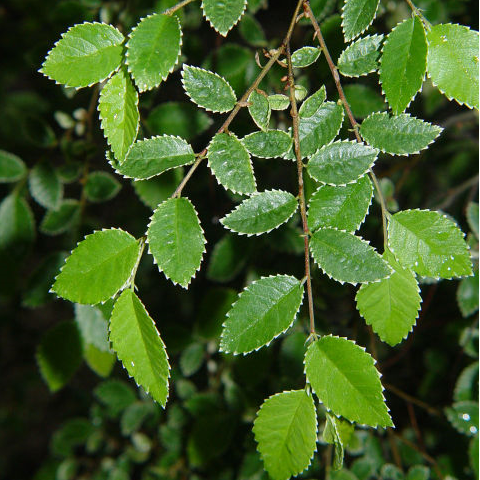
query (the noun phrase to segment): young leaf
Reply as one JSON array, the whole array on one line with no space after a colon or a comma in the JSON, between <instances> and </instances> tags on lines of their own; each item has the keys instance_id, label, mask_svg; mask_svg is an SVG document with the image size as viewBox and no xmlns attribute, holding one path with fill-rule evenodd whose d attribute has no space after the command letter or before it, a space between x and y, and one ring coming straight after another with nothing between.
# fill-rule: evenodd
<instances>
[{"instance_id":1,"label":"young leaf","mask_svg":"<svg viewBox=\"0 0 480 480\"><path fill-rule=\"evenodd\" d=\"M403 112L408 106L422 86L426 71L427 45L423 24L419 17L415 15L414 17L406 20L396 26L387 37L383 48L383 52L380 62L380 81L387 100L392 109L393 113L397 115Z\"/></svg>"},{"instance_id":2,"label":"young leaf","mask_svg":"<svg viewBox=\"0 0 480 480\"><path fill-rule=\"evenodd\" d=\"M406 155L415 154L424 149L437 138L442 131L442 128L406 114L402 114L397 116L391 116L387 113L374 113L365 119L361 125L361 135L369 144L383 152L389 153L393 155Z\"/></svg>"},{"instance_id":3,"label":"young leaf","mask_svg":"<svg viewBox=\"0 0 480 480\"><path fill-rule=\"evenodd\" d=\"M216 178L219 184L235 193L246 194L250 194L256 191L256 183L249 153L241 142L234 134L221 133L216 135L209 144L207 153L209 166Z\"/></svg>"},{"instance_id":4,"label":"young leaf","mask_svg":"<svg viewBox=\"0 0 480 480\"><path fill-rule=\"evenodd\" d=\"M80 204L77 200L71 199L67 199L62 201L58 209L56 210L48 210L42 220L39 229L43 234L55 236L55 235L59 235L71 229L75 225L76 225L80 218Z\"/></svg>"},{"instance_id":5,"label":"young leaf","mask_svg":"<svg viewBox=\"0 0 480 480\"><path fill-rule=\"evenodd\" d=\"M141 250L141 244L127 232L117 229L109 229L95 232L86 236L84 240L80 242L67 259L52 288L57 295L73 302L84 304L94 304L106 301L127 285L133 270L138 261Z\"/></svg>"},{"instance_id":6,"label":"young leaf","mask_svg":"<svg viewBox=\"0 0 480 480\"><path fill-rule=\"evenodd\" d=\"M29 177L29 187L32 197L41 205L47 209L56 210L60 207L63 195L63 186L54 168L49 163L43 162L38 162L31 171Z\"/></svg>"},{"instance_id":7,"label":"young leaf","mask_svg":"<svg viewBox=\"0 0 480 480\"><path fill-rule=\"evenodd\" d=\"M419 294L418 283L413 272L401 266L395 259L391 253L387 250L382 257L392 266L393 272L391 276L376 283L363 284L358 291L356 297L356 304L360 314L379 336L385 342L392 346L396 345L406 338L416 322L420 308L421 298Z\"/></svg>"},{"instance_id":8,"label":"young leaf","mask_svg":"<svg viewBox=\"0 0 480 480\"><path fill-rule=\"evenodd\" d=\"M331 227L352 232L356 231L364 220L370 206L373 193L373 185L366 174L356 182L343 186L335 186L323 185L314 193L310 199L308 211L308 226L310 231L313 232L319 228Z\"/></svg>"},{"instance_id":9,"label":"young leaf","mask_svg":"<svg viewBox=\"0 0 480 480\"><path fill-rule=\"evenodd\" d=\"M225 37L231 29L235 26L242 16L247 6L247 0L227 0L220 2L216 0L202 0L202 7L204 15L214 29L223 36Z\"/></svg>"},{"instance_id":10,"label":"young leaf","mask_svg":"<svg viewBox=\"0 0 480 480\"><path fill-rule=\"evenodd\" d=\"M378 35L368 36L359 39L355 42L347 47L341 54L338 60L337 65L339 70L342 75L350 77L359 77L368 74L377 70L378 66L378 59L380 55L379 49L383 39L383 35Z\"/></svg>"},{"instance_id":11,"label":"young leaf","mask_svg":"<svg viewBox=\"0 0 480 480\"><path fill-rule=\"evenodd\" d=\"M292 138L286 132L279 130L268 130L266 131L259 131L251 133L242 139L242 142L249 152L254 156L260 158L271 158L280 157L288 151L292 143Z\"/></svg>"},{"instance_id":12,"label":"young leaf","mask_svg":"<svg viewBox=\"0 0 480 480\"><path fill-rule=\"evenodd\" d=\"M407 210L399 212L392 216L388 224L388 240L390 249L402 266L410 268L420 275L430 277L450 279L454 277L471 275L472 271L471 257L463 234L456 224L445 216L435 211L423 210Z\"/></svg>"},{"instance_id":13,"label":"young leaf","mask_svg":"<svg viewBox=\"0 0 480 480\"><path fill-rule=\"evenodd\" d=\"M328 276L341 283L347 282L353 284L379 281L389 276L391 272L390 268L377 252L362 239L350 233L330 228L323 228L316 231L311 238L310 247L314 260Z\"/></svg>"},{"instance_id":14,"label":"young leaf","mask_svg":"<svg viewBox=\"0 0 480 480\"><path fill-rule=\"evenodd\" d=\"M253 430L264 465L265 469L273 480L287 480L292 476L296 476L309 466L316 448L317 434L317 424L315 408L312 396L304 390L286 391L272 396L265 401L258 412L254 424Z\"/></svg>"},{"instance_id":15,"label":"young leaf","mask_svg":"<svg viewBox=\"0 0 480 480\"><path fill-rule=\"evenodd\" d=\"M92 202L105 202L115 197L121 189L121 185L116 178L106 172L100 171L96 171L89 173L87 180L84 186L85 190L85 197Z\"/></svg>"},{"instance_id":16,"label":"young leaf","mask_svg":"<svg viewBox=\"0 0 480 480\"><path fill-rule=\"evenodd\" d=\"M198 217L193 205L187 198L171 198L160 204L153 214L148 228L147 235L149 246L149 251L153 256L160 270L175 284L179 283L182 287L187 288L192 278L200 267L206 243Z\"/></svg>"},{"instance_id":17,"label":"young leaf","mask_svg":"<svg viewBox=\"0 0 480 480\"><path fill-rule=\"evenodd\" d=\"M288 96L281 94L274 94L267 97L271 109L274 110L279 111L284 110L288 108L290 104L290 100Z\"/></svg>"},{"instance_id":18,"label":"young leaf","mask_svg":"<svg viewBox=\"0 0 480 480\"><path fill-rule=\"evenodd\" d=\"M168 395L168 381L170 368L165 347L152 319L147 312L143 304L132 290L127 289L120 296L115 304L110 321L110 340L114 350L128 372L135 380L141 386L160 404L165 407Z\"/></svg>"},{"instance_id":19,"label":"young leaf","mask_svg":"<svg viewBox=\"0 0 480 480\"><path fill-rule=\"evenodd\" d=\"M366 30L374 20L379 3L380 0L346 0L342 12L342 24L345 40L347 42L355 38Z\"/></svg>"},{"instance_id":20,"label":"young leaf","mask_svg":"<svg viewBox=\"0 0 480 480\"><path fill-rule=\"evenodd\" d=\"M67 31L48 54L40 72L49 78L69 87L85 87L104 80L110 76L121 64L123 56L123 44L124 38L120 31L110 25L99 23L83 23L72 27Z\"/></svg>"},{"instance_id":21,"label":"young leaf","mask_svg":"<svg viewBox=\"0 0 480 480\"><path fill-rule=\"evenodd\" d=\"M269 344L274 339L287 330L293 323L302 302L304 289L302 284L295 277L284 275L279 275L262 278L252 283L240 294L238 300L227 314L221 339L220 348L223 352L237 354L241 353L245 354Z\"/></svg>"},{"instance_id":22,"label":"young leaf","mask_svg":"<svg viewBox=\"0 0 480 480\"><path fill-rule=\"evenodd\" d=\"M344 445L347 445L350 438L354 430L354 425L347 421L334 415L327 411L326 414L326 421L323 433L323 440L328 443L334 445L334 456L332 468L334 471L342 468L344 457Z\"/></svg>"},{"instance_id":23,"label":"young leaf","mask_svg":"<svg viewBox=\"0 0 480 480\"><path fill-rule=\"evenodd\" d=\"M100 113L101 125L108 143L110 145L115 157L119 162L123 161L128 151L135 140L139 126L138 95L126 71L122 69L112 77L103 88L100 94L99 104L98 108Z\"/></svg>"},{"instance_id":24,"label":"young leaf","mask_svg":"<svg viewBox=\"0 0 480 480\"><path fill-rule=\"evenodd\" d=\"M467 277L462 279L457 290L457 303L462 313L463 317L467 317L476 312L479 308L479 274L478 269L474 271L473 276Z\"/></svg>"},{"instance_id":25,"label":"young leaf","mask_svg":"<svg viewBox=\"0 0 480 480\"><path fill-rule=\"evenodd\" d=\"M182 71L182 83L187 94L193 102L209 111L221 113L227 112L233 109L237 101L235 93L229 83L223 78L215 73L196 67L184 65Z\"/></svg>"},{"instance_id":26,"label":"young leaf","mask_svg":"<svg viewBox=\"0 0 480 480\"><path fill-rule=\"evenodd\" d=\"M305 46L292 53L291 58L292 66L296 68L303 68L308 66L312 64L319 58L322 50L317 47Z\"/></svg>"},{"instance_id":27,"label":"young leaf","mask_svg":"<svg viewBox=\"0 0 480 480\"><path fill-rule=\"evenodd\" d=\"M479 34L465 26L456 24L440 24L432 27L428 33L427 38L428 43L427 72L433 83L450 99L455 99L458 103L466 105L470 108L479 109L479 74L478 67L479 45Z\"/></svg>"},{"instance_id":28,"label":"young leaf","mask_svg":"<svg viewBox=\"0 0 480 480\"><path fill-rule=\"evenodd\" d=\"M136 85L141 92L157 87L171 73L179 58L182 40L181 39L182 34L178 18L174 15L153 14L141 20L131 32L127 44L126 63Z\"/></svg>"},{"instance_id":29,"label":"young leaf","mask_svg":"<svg viewBox=\"0 0 480 480\"><path fill-rule=\"evenodd\" d=\"M294 214L298 207L298 203L295 197L288 192L276 190L272 190L254 194L222 219L220 221L225 227L237 233L251 235L257 235L268 232L284 223Z\"/></svg>"},{"instance_id":30,"label":"young leaf","mask_svg":"<svg viewBox=\"0 0 480 480\"><path fill-rule=\"evenodd\" d=\"M186 141L179 137L169 136L165 135L160 137L159 136L135 142L129 151L124 161L120 164L115 166L117 172L128 178L133 178L142 180L151 178L173 168L194 163L195 157L192 148Z\"/></svg>"},{"instance_id":31,"label":"young leaf","mask_svg":"<svg viewBox=\"0 0 480 480\"><path fill-rule=\"evenodd\" d=\"M248 109L251 116L257 126L262 130L266 130L268 129L271 113L270 102L269 104L268 98L255 90L253 90L248 99Z\"/></svg>"},{"instance_id":32,"label":"young leaf","mask_svg":"<svg viewBox=\"0 0 480 480\"><path fill-rule=\"evenodd\" d=\"M316 395L328 410L349 420L374 427L381 426L393 426L382 392L382 387L379 373L374 366L375 361L364 349L353 342L344 338L329 335L325 336L314 342L309 346L305 357L305 371L307 379Z\"/></svg>"},{"instance_id":33,"label":"young leaf","mask_svg":"<svg viewBox=\"0 0 480 480\"><path fill-rule=\"evenodd\" d=\"M314 154L310 159L307 165L308 173L316 180L320 182L332 185L345 185L349 183L354 182L362 176L371 168L377 157L379 151L369 146L353 141L338 141L323 147Z\"/></svg>"},{"instance_id":34,"label":"young leaf","mask_svg":"<svg viewBox=\"0 0 480 480\"><path fill-rule=\"evenodd\" d=\"M43 336L36 353L36 357L40 372L45 381L52 392L58 391L69 381L80 365L82 358L82 345L80 336L77 328L74 322L70 321L66 321L56 325L48 330Z\"/></svg>"},{"instance_id":35,"label":"young leaf","mask_svg":"<svg viewBox=\"0 0 480 480\"><path fill-rule=\"evenodd\" d=\"M300 107L299 112L299 116L302 118L306 118L310 117L315 114L315 113L326 99L326 90L324 85L313 94L304 100Z\"/></svg>"},{"instance_id":36,"label":"young leaf","mask_svg":"<svg viewBox=\"0 0 480 480\"><path fill-rule=\"evenodd\" d=\"M27 171L26 167L23 161L17 156L6 151L0 150L0 183L9 183L18 181L24 177Z\"/></svg>"}]
</instances>

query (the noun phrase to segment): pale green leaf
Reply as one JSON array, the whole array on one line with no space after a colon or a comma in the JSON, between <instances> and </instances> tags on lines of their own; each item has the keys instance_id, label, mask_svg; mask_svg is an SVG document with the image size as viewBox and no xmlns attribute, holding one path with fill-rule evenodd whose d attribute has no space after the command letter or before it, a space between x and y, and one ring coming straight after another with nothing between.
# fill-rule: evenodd
<instances>
[{"instance_id":1,"label":"pale green leaf","mask_svg":"<svg viewBox=\"0 0 480 480\"><path fill-rule=\"evenodd\" d=\"M382 392L382 387L379 373L374 365L375 361L364 349L353 342L344 338L332 336L324 336L310 345L305 356L305 371L307 379L316 395L328 410L349 420L374 427L381 426L393 426Z\"/></svg>"},{"instance_id":2,"label":"pale green leaf","mask_svg":"<svg viewBox=\"0 0 480 480\"><path fill-rule=\"evenodd\" d=\"M94 304L106 301L127 285L133 270L138 261L141 250L141 244L127 232L117 229L110 229L95 232L86 236L84 240L80 242L67 259L52 288L57 295L73 302L84 304Z\"/></svg>"},{"instance_id":3,"label":"pale green leaf","mask_svg":"<svg viewBox=\"0 0 480 480\"><path fill-rule=\"evenodd\" d=\"M109 376L115 364L116 358L115 354L110 351L103 351L91 344L86 344L88 345L84 345L84 358L86 363L95 373L101 377L105 378Z\"/></svg>"},{"instance_id":4,"label":"pale green leaf","mask_svg":"<svg viewBox=\"0 0 480 480\"><path fill-rule=\"evenodd\" d=\"M479 404L475 401L461 401L453 404L452 406L445 409L446 416L456 430L468 436L474 436L478 434L479 424Z\"/></svg>"},{"instance_id":5,"label":"pale green leaf","mask_svg":"<svg viewBox=\"0 0 480 480\"><path fill-rule=\"evenodd\" d=\"M355 42L347 47L341 54L338 60L337 65L339 70L342 75L350 77L357 77L366 75L377 70L378 66L378 61L380 54L379 48L383 40L383 35L379 35L367 36L359 39Z\"/></svg>"},{"instance_id":6,"label":"pale green leaf","mask_svg":"<svg viewBox=\"0 0 480 480\"><path fill-rule=\"evenodd\" d=\"M471 108L479 109L479 33L465 26L456 24L440 24L432 27L427 36L428 45L427 72L434 85L450 99L455 99L458 103L466 105Z\"/></svg>"},{"instance_id":7,"label":"pale green leaf","mask_svg":"<svg viewBox=\"0 0 480 480\"><path fill-rule=\"evenodd\" d=\"M320 182L331 185L344 185L356 181L370 170L377 157L379 151L369 146L353 141L338 141L323 147L311 157L307 165L307 170L311 177Z\"/></svg>"},{"instance_id":8,"label":"pale green leaf","mask_svg":"<svg viewBox=\"0 0 480 480\"><path fill-rule=\"evenodd\" d=\"M394 114L402 113L408 106L422 86L426 71L427 45L425 31L422 22L418 16L414 16L397 25L386 38L380 63L380 81L387 100Z\"/></svg>"},{"instance_id":9,"label":"pale green leaf","mask_svg":"<svg viewBox=\"0 0 480 480\"><path fill-rule=\"evenodd\" d=\"M0 183L8 183L15 182L21 179L26 175L27 171L26 167L23 161L17 156L11 153L1 150L0 151Z\"/></svg>"},{"instance_id":10,"label":"pale green leaf","mask_svg":"<svg viewBox=\"0 0 480 480\"><path fill-rule=\"evenodd\" d=\"M202 7L204 15L214 29L223 36L226 36L228 33L236 24L239 21L245 10L247 5L247 0L225 0L221 1L215 0L202 0Z\"/></svg>"},{"instance_id":11,"label":"pale green leaf","mask_svg":"<svg viewBox=\"0 0 480 480\"><path fill-rule=\"evenodd\" d=\"M387 113L374 113L365 119L362 123L360 132L362 136L369 144L383 152L389 153L395 155L405 155L414 154L428 147L438 136L442 132L442 128L406 114L402 114L397 116L391 116Z\"/></svg>"},{"instance_id":12,"label":"pale green leaf","mask_svg":"<svg viewBox=\"0 0 480 480\"><path fill-rule=\"evenodd\" d=\"M309 466L316 448L317 434L317 424L315 408L312 396L304 390L286 391L272 396L265 401L258 412L254 424L253 430L264 465L265 469L273 480L288 480L291 476L295 476L304 470Z\"/></svg>"},{"instance_id":13,"label":"pale green leaf","mask_svg":"<svg viewBox=\"0 0 480 480\"><path fill-rule=\"evenodd\" d=\"M49 78L69 87L85 87L104 80L114 71L118 68L122 61L123 55L123 45L124 38L120 31L110 25L99 23L83 23L72 27L67 31L48 54L40 71Z\"/></svg>"},{"instance_id":14,"label":"pale green leaf","mask_svg":"<svg viewBox=\"0 0 480 480\"><path fill-rule=\"evenodd\" d=\"M268 129L271 113L270 104L266 96L254 90L250 95L248 99L248 109L251 116L255 123L260 129L264 130Z\"/></svg>"},{"instance_id":15,"label":"pale green leaf","mask_svg":"<svg viewBox=\"0 0 480 480\"><path fill-rule=\"evenodd\" d=\"M272 340L288 329L293 323L302 302L304 289L302 284L295 277L284 275L278 275L262 278L254 282L245 288L227 315L221 339L220 349L227 353L248 353L269 344Z\"/></svg>"},{"instance_id":16,"label":"pale green leaf","mask_svg":"<svg viewBox=\"0 0 480 480\"><path fill-rule=\"evenodd\" d=\"M416 322L420 308L421 300L418 283L413 272L403 267L398 263L390 252L386 251L383 256L392 268L393 272L391 276L378 282L363 284L358 291L356 297L356 304L360 314L379 336L385 342L392 346L396 345L406 338Z\"/></svg>"},{"instance_id":17,"label":"pale green leaf","mask_svg":"<svg viewBox=\"0 0 480 480\"><path fill-rule=\"evenodd\" d=\"M474 271L473 276L467 277L462 279L457 290L457 303L462 313L463 317L467 317L476 312L479 308L479 275L478 269Z\"/></svg>"},{"instance_id":18,"label":"pale green leaf","mask_svg":"<svg viewBox=\"0 0 480 480\"><path fill-rule=\"evenodd\" d=\"M422 276L449 279L455 277L472 275L472 267L470 254L462 232L454 222L438 212L426 210L406 210L394 214L388 223L388 240L390 249L402 266L410 268Z\"/></svg>"},{"instance_id":19,"label":"pale green leaf","mask_svg":"<svg viewBox=\"0 0 480 480\"><path fill-rule=\"evenodd\" d=\"M308 66L314 63L319 57L321 53L321 49L317 47L305 46L292 53L291 58L292 66L296 68L303 68Z\"/></svg>"},{"instance_id":20,"label":"pale green leaf","mask_svg":"<svg viewBox=\"0 0 480 480\"><path fill-rule=\"evenodd\" d=\"M288 96L281 94L273 94L268 96L268 101L271 109L274 110L279 111L284 110L288 108L290 104L290 100Z\"/></svg>"},{"instance_id":21,"label":"pale green leaf","mask_svg":"<svg viewBox=\"0 0 480 480\"><path fill-rule=\"evenodd\" d=\"M92 202L105 202L115 197L121 189L121 185L115 177L106 172L100 171L95 171L88 174L87 180L84 186L84 194L87 199Z\"/></svg>"},{"instance_id":22,"label":"pale green leaf","mask_svg":"<svg viewBox=\"0 0 480 480\"><path fill-rule=\"evenodd\" d=\"M158 267L174 284L179 283L182 287L187 288L192 278L199 269L205 249L205 240L196 211L191 202L186 198L171 198L160 204L153 214L147 232L147 236L150 252L153 256Z\"/></svg>"},{"instance_id":23,"label":"pale green leaf","mask_svg":"<svg viewBox=\"0 0 480 480\"><path fill-rule=\"evenodd\" d=\"M298 84L294 86L294 94L296 101L303 101L306 97L308 95L308 91L307 88L300 84Z\"/></svg>"},{"instance_id":24,"label":"pale green leaf","mask_svg":"<svg viewBox=\"0 0 480 480\"><path fill-rule=\"evenodd\" d=\"M182 40L182 34L178 18L174 15L153 14L141 20L131 32L127 43L126 62L134 81L140 92L152 89L160 84L173 70L179 58Z\"/></svg>"},{"instance_id":25,"label":"pale green leaf","mask_svg":"<svg viewBox=\"0 0 480 480\"><path fill-rule=\"evenodd\" d=\"M474 202L470 202L467 207L466 215L469 226L472 231L478 239L479 237L479 204Z\"/></svg>"},{"instance_id":26,"label":"pale green leaf","mask_svg":"<svg viewBox=\"0 0 480 480\"><path fill-rule=\"evenodd\" d=\"M252 155L259 158L271 158L280 157L288 151L292 143L292 138L286 132L279 130L269 130L265 131L259 131L251 133L242 139L243 144Z\"/></svg>"},{"instance_id":27,"label":"pale green leaf","mask_svg":"<svg viewBox=\"0 0 480 480\"><path fill-rule=\"evenodd\" d=\"M66 321L56 325L48 330L43 336L36 352L36 357L40 372L43 378L52 392L58 391L69 381L80 365L82 358L82 342L77 327L73 321Z\"/></svg>"},{"instance_id":28,"label":"pale green leaf","mask_svg":"<svg viewBox=\"0 0 480 480\"><path fill-rule=\"evenodd\" d=\"M250 194L256 191L256 183L249 153L245 147L237 137L231 133L221 133L214 136L207 149L208 164L219 184L235 193L246 194Z\"/></svg>"},{"instance_id":29,"label":"pale green leaf","mask_svg":"<svg viewBox=\"0 0 480 480\"><path fill-rule=\"evenodd\" d=\"M138 95L126 71L122 69L112 77L103 88L100 94L99 104L98 108L100 113L101 125L108 143L110 145L116 159L122 163L128 151L136 138L139 126Z\"/></svg>"},{"instance_id":30,"label":"pale green leaf","mask_svg":"<svg viewBox=\"0 0 480 480\"><path fill-rule=\"evenodd\" d=\"M315 114L315 113L326 99L326 90L324 85L313 94L306 98L302 103L299 110L299 116L303 118L308 118Z\"/></svg>"},{"instance_id":31,"label":"pale green leaf","mask_svg":"<svg viewBox=\"0 0 480 480\"><path fill-rule=\"evenodd\" d=\"M29 179L29 189L32 196L36 201L46 209L57 210L60 206L63 195L63 186L57 173L50 163L44 162L38 162L30 172Z\"/></svg>"},{"instance_id":32,"label":"pale green leaf","mask_svg":"<svg viewBox=\"0 0 480 480\"><path fill-rule=\"evenodd\" d=\"M105 352L110 352L110 345L108 339L108 323L102 311L97 306L87 305L75 304L75 319L84 344L89 344L94 346L99 350Z\"/></svg>"},{"instance_id":33,"label":"pale green leaf","mask_svg":"<svg viewBox=\"0 0 480 480\"><path fill-rule=\"evenodd\" d=\"M372 200L373 190L373 186L366 174L356 182L343 186L337 186L323 185L314 193L310 199L308 210L308 226L310 231L313 232L319 228L327 227L331 227L352 232L358 230L361 224L364 220Z\"/></svg>"},{"instance_id":34,"label":"pale green leaf","mask_svg":"<svg viewBox=\"0 0 480 480\"><path fill-rule=\"evenodd\" d=\"M350 84L344 86L344 93L354 116L357 118L362 119L375 112L385 110L387 106L382 96L370 87L362 84Z\"/></svg>"},{"instance_id":35,"label":"pale green leaf","mask_svg":"<svg viewBox=\"0 0 480 480\"><path fill-rule=\"evenodd\" d=\"M59 235L69 230L79 222L80 218L80 204L77 200L71 199L67 199L62 201L58 209L56 210L48 210L45 214L39 227L40 232L47 235L53 235L51 236Z\"/></svg>"},{"instance_id":36,"label":"pale green leaf","mask_svg":"<svg viewBox=\"0 0 480 480\"><path fill-rule=\"evenodd\" d=\"M244 201L234 210L224 217L220 221L225 227L237 233L251 235L257 235L268 232L284 223L294 214L298 207L298 203L295 197L288 192L277 190L272 190L253 194L252 196Z\"/></svg>"},{"instance_id":37,"label":"pale green leaf","mask_svg":"<svg viewBox=\"0 0 480 480\"><path fill-rule=\"evenodd\" d=\"M195 157L192 147L186 141L179 137L169 136L163 135L135 142L132 146L123 162L119 164L114 164L116 171L125 177L143 180L151 178L173 168L194 163Z\"/></svg>"},{"instance_id":38,"label":"pale green leaf","mask_svg":"<svg viewBox=\"0 0 480 480\"><path fill-rule=\"evenodd\" d=\"M347 42L355 38L366 30L374 20L379 3L380 0L346 0L342 10L342 24L345 40Z\"/></svg>"},{"instance_id":39,"label":"pale green leaf","mask_svg":"<svg viewBox=\"0 0 480 480\"><path fill-rule=\"evenodd\" d=\"M134 378L137 384L142 386L158 403L165 407L168 395L168 381L170 368L165 347L152 319L147 312L143 304L132 290L126 289L116 301L110 321L110 339L113 348L129 374Z\"/></svg>"},{"instance_id":40,"label":"pale green leaf","mask_svg":"<svg viewBox=\"0 0 480 480\"><path fill-rule=\"evenodd\" d=\"M342 283L346 282L353 284L379 281L389 276L392 271L388 265L375 250L364 240L350 233L330 228L323 228L316 231L311 238L310 245L310 250L315 261L328 276Z\"/></svg>"},{"instance_id":41,"label":"pale green leaf","mask_svg":"<svg viewBox=\"0 0 480 480\"><path fill-rule=\"evenodd\" d=\"M182 83L187 94L193 102L209 111L222 113L227 112L233 109L237 101L235 93L229 83L223 78L215 73L196 67L184 65L182 71Z\"/></svg>"}]
</instances>

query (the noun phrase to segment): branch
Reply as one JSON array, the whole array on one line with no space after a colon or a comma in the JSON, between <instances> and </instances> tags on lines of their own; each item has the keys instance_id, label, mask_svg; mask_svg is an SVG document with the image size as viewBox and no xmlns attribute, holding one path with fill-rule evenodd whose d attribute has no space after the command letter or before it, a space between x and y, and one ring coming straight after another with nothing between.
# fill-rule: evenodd
<instances>
[{"instance_id":1,"label":"branch","mask_svg":"<svg viewBox=\"0 0 480 480\"><path fill-rule=\"evenodd\" d=\"M162 13L165 15L171 15L177 11L195 0L183 0L177 4L167 9Z\"/></svg>"}]
</instances>

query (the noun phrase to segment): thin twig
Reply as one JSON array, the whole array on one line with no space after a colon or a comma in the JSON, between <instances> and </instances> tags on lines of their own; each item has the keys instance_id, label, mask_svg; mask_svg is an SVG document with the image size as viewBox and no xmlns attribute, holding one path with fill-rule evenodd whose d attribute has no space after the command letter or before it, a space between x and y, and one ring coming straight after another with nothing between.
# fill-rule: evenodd
<instances>
[{"instance_id":1,"label":"thin twig","mask_svg":"<svg viewBox=\"0 0 480 480\"><path fill-rule=\"evenodd\" d=\"M166 15L171 15L177 11L195 0L183 0L177 4L167 9L162 13Z\"/></svg>"},{"instance_id":2,"label":"thin twig","mask_svg":"<svg viewBox=\"0 0 480 480\"><path fill-rule=\"evenodd\" d=\"M446 193L446 198L442 202L437 205L436 209L443 210L449 207L455 199L456 197L460 195L471 187L476 186L479 180L479 176L478 174L463 183L458 186L448 190Z\"/></svg>"},{"instance_id":3,"label":"thin twig","mask_svg":"<svg viewBox=\"0 0 480 480\"><path fill-rule=\"evenodd\" d=\"M429 413L435 416L442 416L441 412L435 408L420 400L404 392L398 388L393 385L386 383L382 384L385 388L404 400L417 406L423 409Z\"/></svg>"},{"instance_id":4,"label":"thin twig","mask_svg":"<svg viewBox=\"0 0 480 480\"><path fill-rule=\"evenodd\" d=\"M307 220L305 194L304 194L303 171L304 166L300 149L299 128L299 120L296 100L295 97L295 89L290 49L290 45L288 42L286 46L286 51L288 70L288 78L291 109L290 113L292 118L293 130L294 147L297 165L298 181L298 196L303 229L304 247L305 271L310 323L310 335L315 335L315 328L313 302L313 298L311 282L309 243L309 232Z\"/></svg>"}]
</instances>

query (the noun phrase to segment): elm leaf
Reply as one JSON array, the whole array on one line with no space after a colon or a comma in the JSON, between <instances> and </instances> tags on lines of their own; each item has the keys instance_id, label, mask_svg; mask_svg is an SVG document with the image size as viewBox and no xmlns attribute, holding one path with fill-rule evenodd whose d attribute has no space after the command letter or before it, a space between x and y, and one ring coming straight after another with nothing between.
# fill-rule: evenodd
<instances>
[{"instance_id":1,"label":"elm leaf","mask_svg":"<svg viewBox=\"0 0 480 480\"><path fill-rule=\"evenodd\" d=\"M347 47L341 54L337 63L338 68L341 74L348 77L359 77L368 74L378 69L378 60L380 56L379 48L383 40L383 35L373 35L361 38Z\"/></svg>"},{"instance_id":2,"label":"elm leaf","mask_svg":"<svg viewBox=\"0 0 480 480\"><path fill-rule=\"evenodd\" d=\"M260 131L254 132L246 136L242 139L242 143L253 156L260 158L271 158L280 157L288 151L292 143L292 138L285 132L281 130L268 130L266 131Z\"/></svg>"},{"instance_id":3,"label":"elm leaf","mask_svg":"<svg viewBox=\"0 0 480 480\"><path fill-rule=\"evenodd\" d=\"M242 16L247 6L247 0L224 0L220 2L217 0L202 0L202 4L201 6L205 17L216 31L225 37L231 29L235 26Z\"/></svg>"},{"instance_id":4,"label":"elm leaf","mask_svg":"<svg viewBox=\"0 0 480 480\"><path fill-rule=\"evenodd\" d=\"M347 42L355 38L366 30L374 20L380 0L346 0L342 10L342 24L345 40Z\"/></svg>"}]
</instances>

